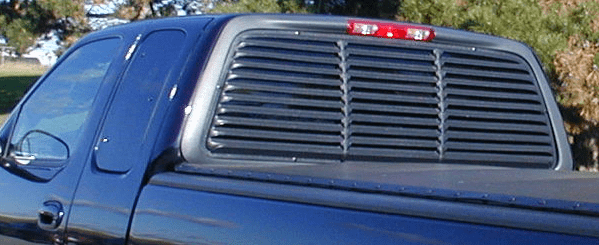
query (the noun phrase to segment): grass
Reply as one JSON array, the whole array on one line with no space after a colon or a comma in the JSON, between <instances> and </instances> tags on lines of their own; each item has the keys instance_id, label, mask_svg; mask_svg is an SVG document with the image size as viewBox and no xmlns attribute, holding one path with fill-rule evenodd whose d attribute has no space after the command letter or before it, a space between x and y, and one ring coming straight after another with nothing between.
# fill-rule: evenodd
<instances>
[{"instance_id":1,"label":"grass","mask_svg":"<svg viewBox=\"0 0 599 245\"><path fill-rule=\"evenodd\" d=\"M39 65L8 62L0 66L0 124L3 123L6 118L14 106L26 91L29 86L33 83L46 71L46 67Z\"/></svg>"},{"instance_id":2,"label":"grass","mask_svg":"<svg viewBox=\"0 0 599 245\"><path fill-rule=\"evenodd\" d=\"M2 125L7 118L8 118L9 114L10 113L6 113L4 114L0 114L0 125Z\"/></svg>"}]
</instances>

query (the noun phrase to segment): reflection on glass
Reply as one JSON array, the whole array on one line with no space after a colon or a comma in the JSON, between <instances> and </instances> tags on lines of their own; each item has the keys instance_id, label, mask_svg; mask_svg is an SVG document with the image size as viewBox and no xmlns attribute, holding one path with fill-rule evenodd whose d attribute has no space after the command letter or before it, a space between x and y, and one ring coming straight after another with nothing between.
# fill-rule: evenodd
<instances>
[{"instance_id":1,"label":"reflection on glass","mask_svg":"<svg viewBox=\"0 0 599 245\"><path fill-rule=\"evenodd\" d=\"M15 151L12 153L16 156L33 156L32 160L37 159L60 160L65 160L69 157L69 152L68 147L65 142L54 136L46 132L35 130L27 133L23 138L19 139L18 143L15 147Z\"/></svg>"},{"instance_id":2,"label":"reflection on glass","mask_svg":"<svg viewBox=\"0 0 599 245\"><path fill-rule=\"evenodd\" d=\"M77 144L79 134L88 116L100 85L120 43L120 39L114 38L94 42L81 47L67 57L43 82L26 102L19 117L11 143L14 147L19 147L19 141L26 139L29 146L24 149L20 149L22 154L40 157L48 157L52 159L64 157L64 149L43 139L48 139L53 137L26 137L30 131L42 131L66 143L68 149L75 149ZM22 152L26 150L30 152Z\"/></svg>"}]
</instances>

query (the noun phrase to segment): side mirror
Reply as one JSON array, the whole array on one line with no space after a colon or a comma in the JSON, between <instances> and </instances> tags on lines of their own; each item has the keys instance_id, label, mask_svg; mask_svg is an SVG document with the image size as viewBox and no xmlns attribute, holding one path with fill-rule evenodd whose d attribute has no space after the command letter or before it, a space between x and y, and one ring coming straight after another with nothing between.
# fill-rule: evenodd
<instances>
[{"instance_id":1,"label":"side mirror","mask_svg":"<svg viewBox=\"0 0 599 245\"><path fill-rule=\"evenodd\" d=\"M47 132L40 130L33 130L26 133L16 144L12 145L8 148L7 156L4 160L4 167L5 167L16 174L28 179L36 181L47 181L53 178L64 167L64 163L69 157L69 149L67 144L59 138Z\"/></svg>"},{"instance_id":2,"label":"side mirror","mask_svg":"<svg viewBox=\"0 0 599 245\"><path fill-rule=\"evenodd\" d=\"M10 153L10 157L14 159L17 164L23 165L27 165L36 159L40 159L54 161L62 161L68 159L69 155L69 150L67 144L59 138L47 132L40 130L33 130L26 133L18 142Z\"/></svg>"}]
</instances>

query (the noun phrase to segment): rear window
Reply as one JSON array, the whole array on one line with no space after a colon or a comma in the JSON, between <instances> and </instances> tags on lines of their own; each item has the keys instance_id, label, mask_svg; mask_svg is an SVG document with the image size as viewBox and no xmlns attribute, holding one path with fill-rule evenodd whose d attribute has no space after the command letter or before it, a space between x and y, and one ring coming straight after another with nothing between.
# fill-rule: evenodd
<instances>
[{"instance_id":1,"label":"rear window","mask_svg":"<svg viewBox=\"0 0 599 245\"><path fill-rule=\"evenodd\" d=\"M249 31L238 36L231 47L220 94L204 146L215 159L258 159L305 163L318 162L411 162L460 163L535 168L554 168L557 156L549 118L534 74L525 59L510 53L481 48L474 49L451 45L303 32L299 35L289 31Z\"/></svg>"}]
</instances>

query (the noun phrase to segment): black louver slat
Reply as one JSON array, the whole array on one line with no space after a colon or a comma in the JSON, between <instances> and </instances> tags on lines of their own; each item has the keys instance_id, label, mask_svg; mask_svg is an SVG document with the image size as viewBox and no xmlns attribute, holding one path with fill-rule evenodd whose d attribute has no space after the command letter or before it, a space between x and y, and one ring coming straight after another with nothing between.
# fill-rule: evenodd
<instances>
[{"instance_id":1,"label":"black louver slat","mask_svg":"<svg viewBox=\"0 0 599 245\"><path fill-rule=\"evenodd\" d=\"M541 125L525 124L517 123L495 122L487 122L481 123L475 120L460 120L451 118L446 120L446 125L452 125L453 128L457 128L466 129L463 131L484 132L493 131L525 133L526 132L537 132L541 134L548 135L552 132L547 125ZM542 137L539 139L543 139ZM546 139L543 140L546 141Z\"/></svg>"},{"instance_id":2,"label":"black louver slat","mask_svg":"<svg viewBox=\"0 0 599 245\"><path fill-rule=\"evenodd\" d=\"M540 104L515 103L500 101L485 101L478 99L479 100L474 99L478 103L472 103L472 99L446 98L446 101L448 105L456 106L457 107L461 106L465 107L467 106L475 108L487 109L508 110L515 110L538 111L542 111L542 105Z\"/></svg>"},{"instance_id":3,"label":"black louver slat","mask_svg":"<svg viewBox=\"0 0 599 245\"><path fill-rule=\"evenodd\" d=\"M291 159L298 162L326 160L343 161L439 162L450 163L493 164L513 166L550 168L556 163L556 153L548 117L536 80L528 65L522 58L505 52L408 41L393 41L375 38L305 33L301 35L280 31L258 31L242 34L236 41L230 55L227 72L207 140L207 147L214 157L249 159Z\"/></svg>"}]
</instances>

